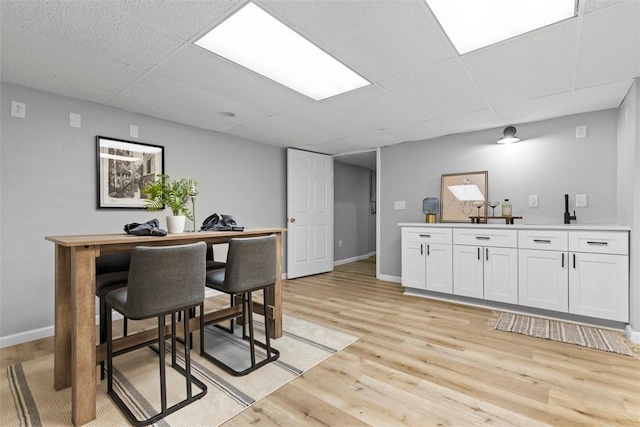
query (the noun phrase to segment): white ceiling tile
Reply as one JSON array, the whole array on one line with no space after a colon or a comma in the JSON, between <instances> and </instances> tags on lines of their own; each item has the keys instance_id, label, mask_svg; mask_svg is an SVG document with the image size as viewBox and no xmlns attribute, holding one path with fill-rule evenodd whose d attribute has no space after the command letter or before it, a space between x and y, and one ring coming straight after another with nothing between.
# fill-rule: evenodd
<instances>
[{"instance_id":1,"label":"white ceiling tile","mask_svg":"<svg viewBox=\"0 0 640 427\"><path fill-rule=\"evenodd\" d=\"M433 121L422 121L416 123L389 128L384 131L401 142L415 141L429 139L444 135L444 133L439 128L435 126Z\"/></svg>"},{"instance_id":2,"label":"white ceiling tile","mask_svg":"<svg viewBox=\"0 0 640 427\"><path fill-rule=\"evenodd\" d=\"M107 7L108 2L86 1L18 1L16 2L2 2L2 21L20 28L95 54L111 58L146 69L150 68L183 43L179 40Z\"/></svg>"},{"instance_id":3,"label":"white ceiling tile","mask_svg":"<svg viewBox=\"0 0 640 427\"><path fill-rule=\"evenodd\" d=\"M283 86L194 45L187 44L176 51L160 64L153 68L152 72L170 79L176 80L205 91L217 94L232 100L253 106L263 111L275 114L286 110L317 102L310 98Z\"/></svg>"},{"instance_id":4,"label":"white ceiling tile","mask_svg":"<svg viewBox=\"0 0 640 427\"><path fill-rule=\"evenodd\" d=\"M286 146L297 147L310 144L320 144L333 138L329 135L320 131L306 127L295 122L275 116L271 116L263 119L230 129L227 133L251 140L264 142L271 145L286 147Z\"/></svg>"},{"instance_id":5,"label":"white ceiling tile","mask_svg":"<svg viewBox=\"0 0 640 427\"><path fill-rule=\"evenodd\" d=\"M305 150L323 153L328 154L334 154L351 151L358 151L363 149L363 147L356 144L351 143L347 142L343 139L334 140L319 144L310 144L301 146L300 148Z\"/></svg>"},{"instance_id":6,"label":"white ceiling tile","mask_svg":"<svg viewBox=\"0 0 640 427\"><path fill-rule=\"evenodd\" d=\"M571 19L550 26L540 31L535 31L465 55L461 59L466 66L469 72L493 107L570 90L573 84L577 23L577 19Z\"/></svg>"},{"instance_id":7,"label":"white ceiling tile","mask_svg":"<svg viewBox=\"0 0 640 427\"><path fill-rule=\"evenodd\" d=\"M640 1L629 1L584 15L580 46L576 88L580 88L615 82L640 76Z\"/></svg>"},{"instance_id":8,"label":"white ceiling tile","mask_svg":"<svg viewBox=\"0 0 640 427\"><path fill-rule=\"evenodd\" d=\"M202 127L223 131L250 122L256 121L264 118L267 114L219 96L206 92L169 80L149 74L147 74L113 100L110 105L122 108L130 109L136 105L146 109L153 108L160 110L170 109L177 112L181 120L188 120L191 124L196 118L200 122L207 125ZM229 117L219 114L223 112L234 112L236 117Z\"/></svg>"},{"instance_id":9,"label":"white ceiling tile","mask_svg":"<svg viewBox=\"0 0 640 427\"><path fill-rule=\"evenodd\" d=\"M433 120L433 126L439 129L443 135L467 132L492 128L500 125L500 122L492 110L487 109L485 110L477 111L460 115L441 118Z\"/></svg>"},{"instance_id":10,"label":"white ceiling tile","mask_svg":"<svg viewBox=\"0 0 640 427\"><path fill-rule=\"evenodd\" d=\"M106 5L123 12L164 32L186 40L191 40L204 29L208 29L227 15L229 11L246 0L210 0L206 1L200 0L139 0L135 1L125 0L109 0Z\"/></svg>"},{"instance_id":11,"label":"white ceiling tile","mask_svg":"<svg viewBox=\"0 0 640 427\"><path fill-rule=\"evenodd\" d=\"M352 117L336 108L330 105L314 102L314 103L294 109L278 114L279 117L299 123L306 127L318 130L335 137L342 137L375 130L375 126L361 121Z\"/></svg>"},{"instance_id":12,"label":"white ceiling tile","mask_svg":"<svg viewBox=\"0 0 640 427\"><path fill-rule=\"evenodd\" d=\"M410 107L405 103L394 97L382 88L376 85L372 85L349 93L322 101L323 104L335 106L351 115L374 125L379 129L384 129L420 121L425 118Z\"/></svg>"},{"instance_id":13,"label":"white ceiling tile","mask_svg":"<svg viewBox=\"0 0 640 427\"><path fill-rule=\"evenodd\" d=\"M2 63L0 73L3 82L15 84L65 96L102 104L106 103L116 95L116 92L109 91L81 83L76 81L72 81L50 75L46 71L38 69L32 69L16 68L12 64Z\"/></svg>"},{"instance_id":14,"label":"white ceiling tile","mask_svg":"<svg viewBox=\"0 0 640 427\"><path fill-rule=\"evenodd\" d=\"M502 106L494 109L495 112L499 119L500 125L508 125L547 119L555 117L560 117L570 114L571 106L571 101L570 92L563 93L537 98Z\"/></svg>"},{"instance_id":15,"label":"white ceiling tile","mask_svg":"<svg viewBox=\"0 0 640 427\"><path fill-rule=\"evenodd\" d=\"M2 66L12 70L16 73L21 73L41 81L40 89L55 92L54 88L61 84L65 87L85 88L86 92L100 93L104 95L110 94L108 99L101 96L99 102L105 102L117 92L128 86L143 74L143 70L51 40L18 28L13 27L10 31L5 31L1 40L2 58ZM3 76L3 80L23 85L25 82L10 81L7 76ZM11 24L3 23L3 29L11 28ZM47 88L46 79L50 79L52 86Z\"/></svg>"},{"instance_id":16,"label":"white ceiling tile","mask_svg":"<svg viewBox=\"0 0 640 427\"><path fill-rule=\"evenodd\" d=\"M354 144L362 148L373 148L390 145L400 142L398 139L388 134L385 131L378 130L368 133L356 135L339 140L350 144ZM353 151L351 150L346 150L342 152ZM347 145L348 148L351 145Z\"/></svg>"},{"instance_id":17,"label":"white ceiling tile","mask_svg":"<svg viewBox=\"0 0 640 427\"><path fill-rule=\"evenodd\" d=\"M575 114L600 110L608 108L618 108L624 99L630 87L629 81L625 81L575 90L572 99L572 108L571 113Z\"/></svg>"},{"instance_id":18,"label":"white ceiling tile","mask_svg":"<svg viewBox=\"0 0 640 427\"><path fill-rule=\"evenodd\" d=\"M455 52L423 0L379 0L357 1L331 1L319 0L303 1L257 0L256 3L277 16L284 22L363 76L376 82L411 72L417 69L441 62L454 57Z\"/></svg>"},{"instance_id":19,"label":"white ceiling tile","mask_svg":"<svg viewBox=\"0 0 640 427\"><path fill-rule=\"evenodd\" d=\"M391 93L431 119L470 112L484 109L488 107L482 95L468 76L462 64L457 60L452 60L399 78L384 82L380 84Z\"/></svg>"},{"instance_id":20,"label":"white ceiling tile","mask_svg":"<svg viewBox=\"0 0 640 427\"><path fill-rule=\"evenodd\" d=\"M604 8L616 5L630 0L579 0L585 3L584 8L584 13L588 13ZM631 0L634 1L636 0Z\"/></svg>"}]
</instances>

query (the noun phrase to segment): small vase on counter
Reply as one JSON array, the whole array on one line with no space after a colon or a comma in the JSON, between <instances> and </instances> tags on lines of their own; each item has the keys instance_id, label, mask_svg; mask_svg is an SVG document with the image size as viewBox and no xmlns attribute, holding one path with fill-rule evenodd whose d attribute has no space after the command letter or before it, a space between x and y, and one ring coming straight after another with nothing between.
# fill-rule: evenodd
<instances>
[{"instance_id":1,"label":"small vase on counter","mask_svg":"<svg viewBox=\"0 0 640 427\"><path fill-rule=\"evenodd\" d=\"M512 215L512 206L508 199L505 199L501 206L502 212L502 216L505 217L511 217Z\"/></svg>"}]
</instances>

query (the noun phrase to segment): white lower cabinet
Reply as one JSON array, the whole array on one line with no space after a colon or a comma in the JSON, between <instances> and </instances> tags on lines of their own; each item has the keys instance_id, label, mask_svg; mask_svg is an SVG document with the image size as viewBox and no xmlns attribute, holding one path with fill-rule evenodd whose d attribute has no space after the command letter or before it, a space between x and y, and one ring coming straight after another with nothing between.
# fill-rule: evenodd
<instances>
[{"instance_id":1,"label":"white lower cabinet","mask_svg":"<svg viewBox=\"0 0 640 427\"><path fill-rule=\"evenodd\" d=\"M571 259L572 266L569 271L569 312L575 314L625 322L629 321L629 266L628 255L617 255L593 253L571 253Z\"/></svg>"},{"instance_id":2,"label":"white lower cabinet","mask_svg":"<svg viewBox=\"0 0 640 427\"><path fill-rule=\"evenodd\" d=\"M420 229L414 229L404 228L402 234L402 285L405 287L447 293L452 293L452 259L451 230L447 229L435 231Z\"/></svg>"},{"instance_id":3,"label":"white lower cabinet","mask_svg":"<svg viewBox=\"0 0 640 427\"><path fill-rule=\"evenodd\" d=\"M568 312L569 279L568 274L568 256L566 252L525 249L519 249L519 277L518 281L519 291L519 297L518 301L520 305L564 312Z\"/></svg>"},{"instance_id":4,"label":"white lower cabinet","mask_svg":"<svg viewBox=\"0 0 640 427\"><path fill-rule=\"evenodd\" d=\"M405 287L451 294L610 320L624 322L629 321L629 231L539 229L535 228L518 230L515 226L510 229L473 227L402 227L402 283Z\"/></svg>"},{"instance_id":5,"label":"white lower cabinet","mask_svg":"<svg viewBox=\"0 0 640 427\"><path fill-rule=\"evenodd\" d=\"M517 251L516 247L517 238L516 231L508 230L454 229L454 265L453 294L458 295L508 303L517 304L518 300L517 275Z\"/></svg>"}]
</instances>

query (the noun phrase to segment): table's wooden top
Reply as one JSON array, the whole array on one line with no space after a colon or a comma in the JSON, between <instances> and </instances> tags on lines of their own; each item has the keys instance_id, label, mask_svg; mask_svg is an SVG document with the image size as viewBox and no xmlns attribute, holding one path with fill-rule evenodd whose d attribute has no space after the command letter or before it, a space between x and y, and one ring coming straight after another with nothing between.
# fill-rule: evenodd
<instances>
[{"instance_id":1,"label":"table's wooden top","mask_svg":"<svg viewBox=\"0 0 640 427\"><path fill-rule=\"evenodd\" d=\"M253 228L242 231L210 231L188 232L177 234L168 234L165 236L137 236L124 233L79 235L55 236L45 236L45 239L61 246L70 247L98 245L142 244L156 242L170 242L183 243L201 241L214 241L218 239L222 242L233 237L256 236L270 234L281 234L287 230L284 228Z\"/></svg>"}]
</instances>

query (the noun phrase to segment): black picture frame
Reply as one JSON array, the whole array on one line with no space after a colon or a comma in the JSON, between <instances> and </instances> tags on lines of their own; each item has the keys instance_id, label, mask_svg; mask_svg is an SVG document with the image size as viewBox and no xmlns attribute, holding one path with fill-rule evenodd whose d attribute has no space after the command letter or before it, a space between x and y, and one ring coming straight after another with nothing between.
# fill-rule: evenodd
<instances>
[{"instance_id":1,"label":"black picture frame","mask_svg":"<svg viewBox=\"0 0 640 427\"><path fill-rule=\"evenodd\" d=\"M146 201L140 190L158 174L164 174L164 157L165 151L163 146L124 140L102 136L96 136L97 205L97 209L144 209Z\"/></svg>"}]
</instances>

